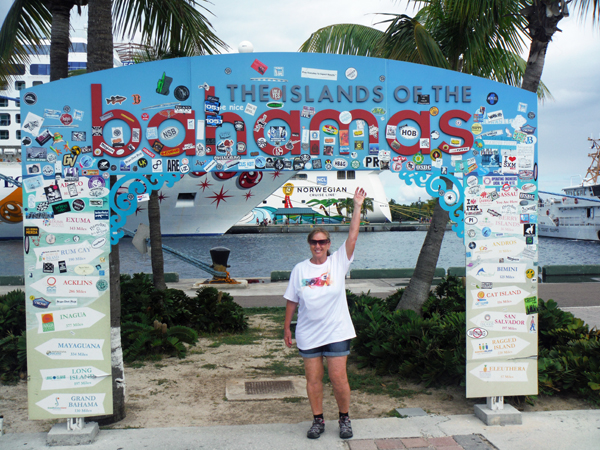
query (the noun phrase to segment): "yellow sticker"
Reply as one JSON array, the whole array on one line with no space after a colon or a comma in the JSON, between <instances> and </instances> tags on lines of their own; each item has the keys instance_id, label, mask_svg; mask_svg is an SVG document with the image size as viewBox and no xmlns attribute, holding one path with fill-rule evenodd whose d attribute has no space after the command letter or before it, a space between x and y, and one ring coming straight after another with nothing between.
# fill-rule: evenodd
<instances>
[{"instance_id":1,"label":"yellow sticker","mask_svg":"<svg viewBox=\"0 0 600 450\"><path fill-rule=\"evenodd\" d=\"M471 127L472 131L473 134L478 135L482 132L482 125L478 123L474 123Z\"/></svg>"},{"instance_id":2,"label":"yellow sticker","mask_svg":"<svg viewBox=\"0 0 600 450\"><path fill-rule=\"evenodd\" d=\"M437 116L439 112L439 109L437 107L433 106L434 107L431 107L429 111L431 116Z\"/></svg>"},{"instance_id":3,"label":"yellow sticker","mask_svg":"<svg viewBox=\"0 0 600 450\"><path fill-rule=\"evenodd\" d=\"M532 269L528 269L526 272L526 274L527 278L532 279L535 275L535 271Z\"/></svg>"}]
</instances>

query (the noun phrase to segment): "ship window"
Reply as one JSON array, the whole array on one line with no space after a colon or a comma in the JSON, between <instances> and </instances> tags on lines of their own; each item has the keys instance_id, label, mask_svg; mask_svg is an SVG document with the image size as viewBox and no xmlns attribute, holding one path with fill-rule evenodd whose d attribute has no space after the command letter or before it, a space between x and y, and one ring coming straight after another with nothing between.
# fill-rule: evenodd
<instances>
[{"instance_id":1,"label":"ship window","mask_svg":"<svg viewBox=\"0 0 600 450\"><path fill-rule=\"evenodd\" d=\"M9 138L9 131L7 130L0 130L0 140L8 140Z\"/></svg>"},{"instance_id":2,"label":"ship window","mask_svg":"<svg viewBox=\"0 0 600 450\"><path fill-rule=\"evenodd\" d=\"M350 180L354 180L355 178L355 171L347 171L347 179Z\"/></svg>"},{"instance_id":3,"label":"ship window","mask_svg":"<svg viewBox=\"0 0 600 450\"><path fill-rule=\"evenodd\" d=\"M587 208L587 218L589 219L593 219L594 217L594 213L593 208Z\"/></svg>"},{"instance_id":4,"label":"ship window","mask_svg":"<svg viewBox=\"0 0 600 450\"><path fill-rule=\"evenodd\" d=\"M87 53L87 44L85 43L71 43L71 45L69 51L72 52L83 53Z\"/></svg>"},{"instance_id":5,"label":"ship window","mask_svg":"<svg viewBox=\"0 0 600 450\"><path fill-rule=\"evenodd\" d=\"M21 122L20 114L16 114L15 117L15 122L18 124L22 123Z\"/></svg>"},{"instance_id":6,"label":"ship window","mask_svg":"<svg viewBox=\"0 0 600 450\"><path fill-rule=\"evenodd\" d=\"M340 180L345 180L346 178L346 173L344 171L341 171L337 172L337 179Z\"/></svg>"},{"instance_id":7,"label":"ship window","mask_svg":"<svg viewBox=\"0 0 600 450\"><path fill-rule=\"evenodd\" d=\"M197 193L179 193L175 207L177 208L184 207L193 207L196 194Z\"/></svg>"},{"instance_id":8,"label":"ship window","mask_svg":"<svg viewBox=\"0 0 600 450\"><path fill-rule=\"evenodd\" d=\"M32 85L35 86L42 85L43 83L43 81L33 81Z\"/></svg>"},{"instance_id":9,"label":"ship window","mask_svg":"<svg viewBox=\"0 0 600 450\"><path fill-rule=\"evenodd\" d=\"M16 130L16 139L21 139L21 130Z\"/></svg>"},{"instance_id":10,"label":"ship window","mask_svg":"<svg viewBox=\"0 0 600 450\"><path fill-rule=\"evenodd\" d=\"M25 89L26 86L25 81L19 80L21 81L15 81L15 90L17 90L17 91Z\"/></svg>"},{"instance_id":11,"label":"ship window","mask_svg":"<svg viewBox=\"0 0 600 450\"><path fill-rule=\"evenodd\" d=\"M68 65L68 70L71 71L82 69L86 69L86 62L69 62Z\"/></svg>"},{"instance_id":12,"label":"ship window","mask_svg":"<svg viewBox=\"0 0 600 450\"><path fill-rule=\"evenodd\" d=\"M50 65L48 64L31 64L30 69L30 74L33 75L50 75Z\"/></svg>"},{"instance_id":13,"label":"ship window","mask_svg":"<svg viewBox=\"0 0 600 450\"><path fill-rule=\"evenodd\" d=\"M11 124L10 115L11 114L0 114L0 126L8 126Z\"/></svg>"},{"instance_id":14,"label":"ship window","mask_svg":"<svg viewBox=\"0 0 600 450\"><path fill-rule=\"evenodd\" d=\"M262 203L264 204L267 204L267 201L265 200L264 199Z\"/></svg>"},{"instance_id":15,"label":"ship window","mask_svg":"<svg viewBox=\"0 0 600 450\"><path fill-rule=\"evenodd\" d=\"M303 203L303 204L307 202L304 200L302 200L301 203Z\"/></svg>"},{"instance_id":16,"label":"ship window","mask_svg":"<svg viewBox=\"0 0 600 450\"><path fill-rule=\"evenodd\" d=\"M8 105L8 99L4 98L0 98L0 107L7 107Z\"/></svg>"}]
</instances>

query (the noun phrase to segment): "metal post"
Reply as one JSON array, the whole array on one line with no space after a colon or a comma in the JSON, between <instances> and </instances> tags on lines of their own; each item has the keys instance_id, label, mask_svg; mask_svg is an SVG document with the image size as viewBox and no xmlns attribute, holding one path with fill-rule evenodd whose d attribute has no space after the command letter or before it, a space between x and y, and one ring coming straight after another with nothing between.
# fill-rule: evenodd
<instances>
[{"instance_id":1,"label":"metal post","mask_svg":"<svg viewBox=\"0 0 600 450\"><path fill-rule=\"evenodd\" d=\"M85 426L85 422L84 418L80 417L76 418L71 418L67 419L67 423L66 423L68 432L69 431L78 431L82 430Z\"/></svg>"},{"instance_id":2,"label":"metal post","mask_svg":"<svg viewBox=\"0 0 600 450\"><path fill-rule=\"evenodd\" d=\"M3 415L0 415L0 435L1 437L4 433L3 428Z\"/></svg>"},{"instance_id":3,"label":"metal post","mask_svg":"<svg viewBox=\"0 0 600 450\"><path fill-rule=\"evenodd\" d=\"M504 408L503 396L495 396L493 397L487 397L486 406L487 404L488 410L489 409L493 411L499 410L503 410Z\"/></svg>"}]
</instances>

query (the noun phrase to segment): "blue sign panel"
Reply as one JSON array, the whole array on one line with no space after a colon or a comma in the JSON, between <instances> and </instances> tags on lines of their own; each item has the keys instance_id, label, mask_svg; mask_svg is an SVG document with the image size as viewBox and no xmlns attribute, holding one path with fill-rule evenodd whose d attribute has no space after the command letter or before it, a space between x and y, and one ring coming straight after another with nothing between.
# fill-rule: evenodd
<instances>
[{"instance_id":1,"label":"blue sign panel","mask_svg":"<svg viewBox=\"0 0 600 450\"><path fill-rule=\"evenodd\" d=\"M536 97L531 93L476 77L414 64L370 58L332 55L267 53L194 57L127 66L35 87L27 91L23 109L23 131L35 135L35 145L59 156L63 166L84 173L105 169L103 173L121 174L133 171L139 174L206 172L301 170L390 170L396 172L445 173L494 170L497 160L492 155L472 154L472 150L485 149L485 140L512 141L536 138ZM513 138L511 122L519 115L522 121L520 135Z\"/></svg>"}]
</instances>

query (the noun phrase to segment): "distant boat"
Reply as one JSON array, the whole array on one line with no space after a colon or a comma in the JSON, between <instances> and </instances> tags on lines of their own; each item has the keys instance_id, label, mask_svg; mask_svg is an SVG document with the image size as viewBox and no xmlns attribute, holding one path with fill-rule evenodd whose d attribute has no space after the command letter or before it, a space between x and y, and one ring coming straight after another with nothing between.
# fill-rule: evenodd
<instances>
[{"instance_id":1,"label":"distant boat","mask_svg":"<svg viewBox=\"0 0 600 450\"><path fill-rule=\"evenodd\" d=\"M553 194L561 196L557 198L551 198L539 203L539 236L596 241L600 241L600 186L598 179L600 172L600 139L590 139L594 153L589 154L592 160L585 177L579 185L573 185L562 189L563 194Z\"/></svg>"}]
</instances>

